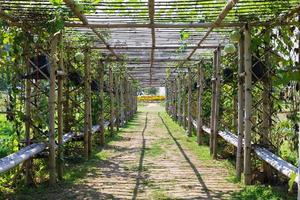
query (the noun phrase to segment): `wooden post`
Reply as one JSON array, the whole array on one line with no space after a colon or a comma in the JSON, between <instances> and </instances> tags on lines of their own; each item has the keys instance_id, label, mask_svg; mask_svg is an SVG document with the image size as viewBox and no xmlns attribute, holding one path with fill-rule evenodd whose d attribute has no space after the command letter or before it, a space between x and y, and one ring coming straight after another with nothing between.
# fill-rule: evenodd
<instances>
[{"instance_id":1,"label":"wooden post","mask_svg":"<svg viewBox=\"0 0 300 200\"><path fill-rule=\"evenodd\" d=\"M201 63L199 63L198 68L198 88L198 104L197 121L197 141L198 145L202 144L203 131L202 127L203 125L203 121L202 117L203 113L202 104L203 86L204 80L204 73L201 65L203 64Z\"/></svg>"},{"instance_id":2,"label":"wooden post","mask_svg":"<svg viewBox=\"0 0 300 200\"><path fill-rule=\"evenodd\" d=\"M109 67L109 86L110 102L110 134L112 135L114 131L114 117L115 119L114 112L114 102L113 85L113 74L111 64Z\"/></svg>"},{"instance_id":3,"label":"wooden post","mask_svg":"<svg viewBox=\"0 0 300 200\"><path fill-rule=\"evenodd\" d=\"M26 79L25 86L25 91L26 89L25 96L25 114L26 118L25 123L25 133L26 145L29 146L31 142L31 125L30 127L31 121L31 83L29 79ZM31 173L32 167L32 160L30 159L26 161L25 166L25 181L26 185L30 185L33 183L32 176L32 171ZM28 61L28 55L26 55L25 58L25 62L27 70L27 74L30 74L31 72L31 68ZM28 52L28 50L24 52Z\"/></svg>"},{"instance_id":4,"label":"wooden post","mask_svg":"<svg viewBox=\"0 0 300 200\"><path fill-rule=\"evenodd\" d=\"M119 87L120 83L119 85L119 74L115 74L114 76L115 84L115 100L116 106L115 104L116 108L115 110L116 122L116 130L119 131L120 123L120 102Z\"/></svg>"},{"instance_id":5,"label":"wooden post","mask_svg":"<svg viewBox=\"0 0 300 200\"><path fill-rule=\"evenodd\" d=\"M217 51L214 51L213 62L213 74L211 82L212 82L212 88L211 111L210 126L211 130L210 139L210 153L211 155L213 154L213 150L214 132L215 132L214 127L215 114L216 92L216 80L217 62Z\"/></svg>"},{"instance_id":6,"label":"wooden post","mask_svg":"<svg viewBox=\"0 0 300 200\"><path fill-rule=\"evenodd\" d=\"M84 65L85 71L85 115L84 134L84 145L85 155L86 159L89 159L91 154L91 127L91 102L91 85L90 62L90 51L91 50L87 49L85 51L85 61Z\"/></svg>"},{"instance_id":7,"label":"wooden post","mask_svg":"<svg viewBox=\"0 0 300 200\"><path fill-rule=\"evenodd\" d=\"M58 162L57 169L58 179L61 180L63 179L63 165L64 167L63 158L63 123L63 104L64 100L63 96L63 84L64 86L63 76L59 76L58 79L58 94L57 98L58 124ZM64 67L63 58L64 58L63 51L63 36L64 35L60 34L60 40L61 46L60 51L59 66L60 70L64 71Z\"/></svg>"},{"instance_id":8,"label":"wooden post","mask_svg":"<svg viewBox=\"0 0 300 200\"><path fill-rule=\"evenodd\" d=\"M251 118L252 96L251 91L252 85L251 87L252 81L252 72L251 74L252 63L250 47L251 43L251 36L250 31L248 27L248 25L246 25L244 29L244 57L245 65L244 63L245 71L245 110L244 129L245 127L244 134L244 181L246 185L252 184L251 183L251 126L252 126L251 122Z\"/></svg>"},{"instance_id":9,"label":"wooden post","mask_svg":"<svg viewBox=\"0 0 300 200\"><path fill-rule=\"evenodd\" d=\"M56 85L55 80L56 80L56 76L55 72L57 68L57 62L56 58L58 38L59 34L55 35L51 41L50 50L51 48L50 57L51 64L50 73L50 82L49 99L48 97L49 105L49 184L53 187L56 183L56 165L55 146L56 146L55 141L55 106L56 94L55 89Z\"/></svg>"},{"instance_id":10,"label":"wooden post","mask_svg":"<svg viewBox=\"0 0 300 200\"><path fill-rule=\"evenodd\" d=\"M169 79L167 76L166 81L165 85L166 83L165 88L166 98L165 103L166 107L165 108L167 113L170 115L169 108L169 100L170 102L169 95Z\"/></svg>"},{"instance_id":11,"label":"wooden post","mask_svg":"<svg viewBox=\"0 0 300 200\"><path fill-rule=\"evenodd\" d=\"M99 123L100 127L99 132L99 145L104 146L105 142L104 122L104 67L103 60L100 59L99 62Z\"/></svg>"},{"instance_id":12,"label":"wooden post","mask_svg":"<svg viewBox=\"0 0 300 200\"><path fill-rule=\"evenodd\" d=\"M264 76L263 81L262 102L262 124L261 128L262 138L262 143L265 147L266 146L270 143L267 142L271 132L271 126L272 117L271 119L272 112L272 108L271 103L272 105L271 98L271 92L272 88L271 83L270 68L271 68L269 58L270 60L270 46L268 42L266 42L265 45L265 66L267 66L267 71ZM266 179L269 180L272 176L272 170L269 164L265 162L263 162L263 166L262 164L264 174ZM265 33L267 37L270 37L270 31L268 31Z\"/></svg>"},{"instance_id":13,"label":"wooden post","mask_svg":"<svg viewBox=\"0 0 300 200\"><path fill-rule=\"evenodd\" d=\"M192 135L192 108L191 110L192 104L192 81L191 72L191 68L189 65L188 70L188 131L187 129L188 133L188 136L191 137Z\"/></svg>"},{"instance_id":14,"label":"wooden post","mask_svg":"<svg viewBox=\"0 0 300 200\"><path fill-rule=\"evenodd\" d=\"M300 200L300 143L298 143L298 174L297 172L298 178L297 183L298 189L297 200ZM299 73L300 71L300 35L298 31L298 67ZM300 11L298 14L298 30L299 32L300 30ZM300 130L298 130L298 141L300 141ZM298 121L298 125L300 128L300 124ZM300 82L297 83L300 84ZM299 96L299 91L298 94Z\"/></svg>"},{"instance_id":15,"label":"wooden post","mask_svg":"<svg viewBox=\"0 0 300 200\"><path fill-rule=\"evenodd\" d=\"M183 74L182 81L183 79L182 84L182 93L183 91L182 98L182 114L183 112L182 123L185 130L186 128L186 124L187 126L186 119L186 81L185 74Z\"/></svg>"},{"instance_id":16,"label":"wooden post","mask_svg":"<svg viewBox=\"0 0 300 200\"><path fill-rule=\"evenodd\" d=\"M216 51L217 57L216 69L215 74L216 74L215 79L216 84L215 87L215 109L214 118L213 131L214 129L213 136L213 159L217 159L217 150L218 132L219 113L220 89L220 73L221 55L221 49L219 46Z\"/></svg>"},{"instance_id":17,"label":"wooden post","mask_svg":"<svg viewBox=\"0 0 300 200\"><path fill-rule=\"evenodd\" d=\"M177 120L180 124L182 119L181 106L181 82L180 73L177 77Z\"/></svg>"},{"instance_id":18,"label":"wooden post","mask_svg":"<svg viewBox=\"0 0 300 200\"><path fill-rule=\"evenodd\" d=\"M244 35L242 31L241 33L241 38L238 45L239 52L238 55L238 78L239 76L238 83L238 125L237 129L238 135L238 141L236 159L236 176L239 181L241 179L242 165L242 145L244 126L244 75L243 77L244 69Z\"/></svg>"},{"instance_id":19,"label":"wooden post","mask_svg":"<svg viewBox=\"0 0 300 200\"><path fill-rule=\"evenodd\" d=\"M124 108L125 110L124 99L124 83L123 85L124 81L123 76L121 76L120 83L120 110L121 126L125 125L124 124L125 116Z\"/></svg>"}]
</instances>

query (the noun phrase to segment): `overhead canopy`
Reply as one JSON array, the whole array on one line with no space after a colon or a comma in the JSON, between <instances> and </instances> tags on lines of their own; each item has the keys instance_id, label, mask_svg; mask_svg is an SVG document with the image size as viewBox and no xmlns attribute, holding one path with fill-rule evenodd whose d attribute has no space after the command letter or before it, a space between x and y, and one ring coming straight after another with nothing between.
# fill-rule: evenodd
<instances>
[{"instance_id":1,"label":"overhead canopy","mask_svg":"<svg viewBox=\"0 0 300 200\"><path fill-rule=\"evenodd\" d=\"M242 26L247 23L257 26L265 26L274 23L275 19L279 19L299 11L299 0L202 0L187 1L183 0L110 0L91 1L92 3L85 3L77 4L72 0L65 0L59 5L54 5L48 0L23 1L11 0L0 0L0 17L10 21L15 20L20 23L37 24L49 20L47 13L60 9L69 14L65 21L66 35L81 32L95 41L92 48L99 49L104 53L113 55L116 60L123 60L127 63L128 71L144 85L160 86L164 81L166 67L176 65L183 67L198 61L202 58L211 58L213 50L219 45L224 46L228 41L228 36L231 31Z\"/></svg>"}]
</instances>

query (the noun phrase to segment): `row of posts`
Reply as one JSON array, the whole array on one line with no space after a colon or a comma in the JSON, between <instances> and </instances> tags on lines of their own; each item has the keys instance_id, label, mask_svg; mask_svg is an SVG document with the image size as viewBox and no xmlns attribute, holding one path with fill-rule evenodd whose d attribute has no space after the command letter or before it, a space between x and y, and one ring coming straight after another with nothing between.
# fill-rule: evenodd
<instances>
[{"instance_id":1,"label":"row of posts","mask_svg":"<svg viewBox=\"0 0 300 200\"><path fill-rule=\"evenodd\" d=\"M239 75L238 88L238 143L236 159L236 174L238 179L241 179L242 167L243 165L244 178L245 184L251 184L251 122L252 94L251 96L252 80L252 76L251 69L252 65L250 47L251 40L249 28L246 25L241 32L242 37L239 42L239 52L238 71ZM211 105L210 124L203 124L203 103L204 77L203 60L197 66L197 119L193 122L197 124L196 136L197 135L197 144L203 144L203 135L204 133L203 126L206 125L210 127L210 138L209 143L211 156L215 159L217 158L218 124L220 120L219 118L221 75L220 77L221 59L221 48L219 47L214 51L213 62L213 73L211 81L212 92L211 99ZM188 136L192 136L193 119L192 118L192 76L191 67L188 67L186 72L180 72L175 75L171 75L166 82L166 110L169 115L187 130ZM242 166L242 156L244 159L244 163ZM243 149L245 153L241 153ZM244 145L242 142L244 139Z\"/></svg>"},{"instance_id":2,"label":"row of posts","mask_svg":"<svg viewBox=\"0 0 300 200\"><path fill-rule=\"evenodd\" d=\"M63 140L63 136L70 127L63 127L68 125L70 116L63 112L68 112L65 106L69 107L69 103L66 103L69 93L68 87L64 87L67 77L65 73L63 47L58 52L58 44L62 42L62 34L56 34L51 41L50 62L51 66L50 71L50 85L48 102L49 104L49 141L48 145L49 151L49 181L50 185L55 185L57 178L63 180ZM137 110L136 88L131 82L125 73L120 71L115 73L110 66L108 70L109 82L110 111L109 126L109 131L111 135L133 117ZM84 82L84 154L86 158L90 158L92 150L92 115L93 109L99 110L99 115L97 120L100 127L98 131L97 139L97 143L102 146L105 144L104 115L104 75L105 71L104 66L104 60L99 59L97 74L99 89L97 96L99 100L99 104L97 108L92 108L91 73L91 50L87 48L84 54L84 74L85 72ZM30 98L32 85L30 81L26 81L26 95L25 108L26 118L30 119L32 115ZM27 184L32 184L32 161L28 160L25 166ZM30 145L31 134L32 128L28 119L25 124L26 145ZM57 139L58 150L56 153L56 137ZM58 75L57 71L61 71L63 75ZM58 62L57 57L60 58Z\"/></svg>"}]
</instances>

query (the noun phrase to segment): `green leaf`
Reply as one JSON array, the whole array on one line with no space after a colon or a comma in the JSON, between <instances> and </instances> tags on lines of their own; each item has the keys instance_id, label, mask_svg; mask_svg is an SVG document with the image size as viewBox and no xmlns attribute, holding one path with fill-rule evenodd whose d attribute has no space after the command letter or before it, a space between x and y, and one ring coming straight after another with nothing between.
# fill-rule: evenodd
<instances>
[{"instance_id":1,"label":"green leaf","mask_svg":"<svg viewBox=\"0 0 300 200\"><path fill-rule=\"evenodd\" d=\"M289 187L289 191L291 191L295 181L296 181L297 174L293 172L290 177L290 179L288 183Z\"/></svg>"},{"instance_id":2,"label":"green leaf","mask_svg":"<svg viewBox=\"0 0 300 200\"><path fill-rule=\"evenodd\" d=\"M58 6L62 4L63 0L49 0L50 2L51 3L56 6Z\"/></svg>"}]
</instances>

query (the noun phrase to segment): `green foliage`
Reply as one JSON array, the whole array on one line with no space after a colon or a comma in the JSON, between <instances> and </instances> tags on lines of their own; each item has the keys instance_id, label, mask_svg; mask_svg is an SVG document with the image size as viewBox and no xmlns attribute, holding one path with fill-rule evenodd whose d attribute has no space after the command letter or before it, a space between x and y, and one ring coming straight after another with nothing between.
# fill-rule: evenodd
<instances>
[{"instance_id":1,"label":"green foliage","mask_svg":"<svg viewBox=\"0 0 300 200\"><path fill-rule=\"evenodd\" d=\"M240 191L233 193L233 194L231 198L233 200L276 200L291 200L295 198L289 196L285 193L275 189L269 186L263 186L255 185L253 186L249 186L245 187Z\"/></svg>"},{"instance_id":2,"label":"green foliage","mask_svg":"<svg viewBox=\"0 0 300 200\"><path fill-rule=\"evenodd\" d=\"M145 92L146 94L151 95L156 95L158 91L158 88L154 87L149 87L151 88L147 88Z\"/></svg>"}]
</instances>

